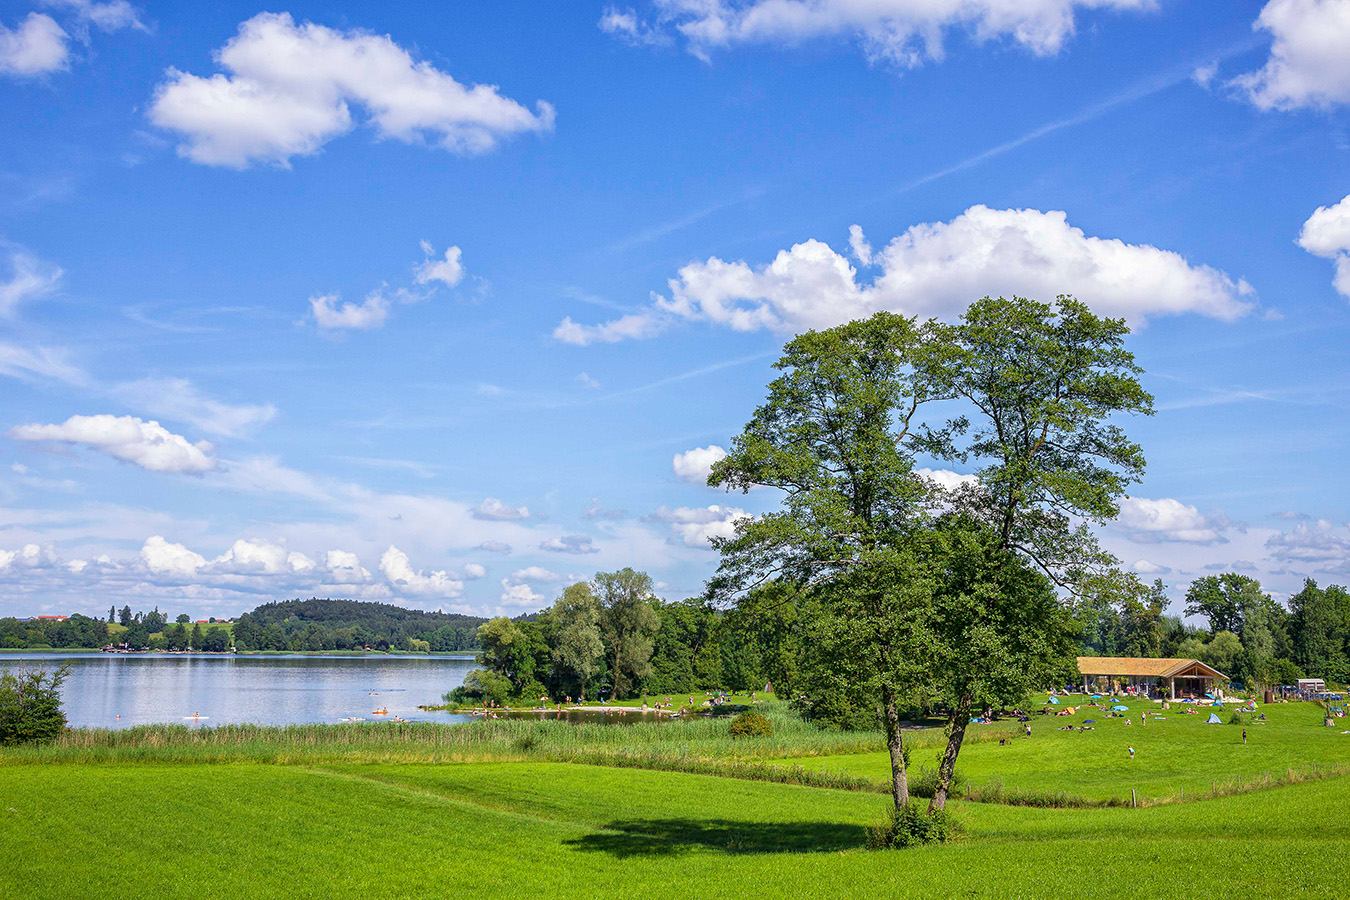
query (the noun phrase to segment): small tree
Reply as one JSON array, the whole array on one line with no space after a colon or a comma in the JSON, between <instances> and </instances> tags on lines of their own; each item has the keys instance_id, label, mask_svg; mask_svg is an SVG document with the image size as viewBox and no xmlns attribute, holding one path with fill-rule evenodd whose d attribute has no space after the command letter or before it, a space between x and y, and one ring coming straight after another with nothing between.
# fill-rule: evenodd
<instances>
[{"instance_id":1,"label":"small tree","mask_svg":"<svg viewBox=\"0 0 1350 900\"><path fill-rule=\"evenodd\" d=\"M0 676L0 746L48 742L55 739L65 728L67 720L61 708L60 688L69 674L69 666L62 666L50 673L44 668L23 668L16 672L8 671Z\"/></svg>"}]
</instances>

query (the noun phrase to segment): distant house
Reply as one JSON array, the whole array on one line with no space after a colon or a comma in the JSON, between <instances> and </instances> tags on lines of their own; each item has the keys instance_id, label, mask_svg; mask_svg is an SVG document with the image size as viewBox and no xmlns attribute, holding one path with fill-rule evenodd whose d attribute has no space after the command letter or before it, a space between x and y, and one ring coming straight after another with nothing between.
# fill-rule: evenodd
<instances>
[{"instance_id":1,"label":"distant house","mask_svg":"<svg viewBox=\"0 0 1350 900\"><path fill-rule=\"evenodd\" d=\"M1198 660L1191 659L1094 657L1078 657L1077 662L1085 693L1095 689L1122 689L1130 686L1137 692L1174 699L1181 697L1201 697L1214 692L1215 682L1228 682L1228 676Z\"/></svg>"},{"instance_id":2,"label":"distant house","mask_svg":"<svg viewBox=\"0 0 1350 900\"><path fill-rule=\"evenodd\" d=\"M1320 678L1300 678L1297 682L1297 687L1300 692L1313 693L1321 693L1327 690L1324 680Z\"/></svg>"},{"instance_id":3,"label":"distant house","mask_svg":"<svg viewBox=\"0 0 1350 900\"><path fill-rule=\"evenodd\" d=\"M35 618L40 621L64 621L70 618L66 615L40 615Z\"/></svg>"}]
</instances>

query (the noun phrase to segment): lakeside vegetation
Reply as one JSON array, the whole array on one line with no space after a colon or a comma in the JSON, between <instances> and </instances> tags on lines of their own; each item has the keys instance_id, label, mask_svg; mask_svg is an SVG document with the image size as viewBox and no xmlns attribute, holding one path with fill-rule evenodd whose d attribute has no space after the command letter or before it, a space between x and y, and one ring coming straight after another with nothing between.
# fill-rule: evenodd
<instances>
[{"instance_id":1,"label":"lakeside vegetation","mask_svg":"<svg viewBox=\"0 0 1350 900\"><path fill-rule=\"evenodd\" d=\"M616 726L501 720L461 725L373 723L282 728L149 726L123 731L71 730L49 745L0 749L0 847L62 846L60 867L33 853L1 853L0 894L14 898L101 897L331 896L402 897L428 888L494 898L537 892L560 897L749 893L771 897L853 897L866 888L898 897L1005 896L1012 891L1047 898L1139 898L1202 890L1207 897L1341 897L1345 879L1325 864L1350 837L1350 783L1330 761L1347 758L1344 735L1319 725L1315 704L1263 705L1268 724L1244 746L1237 726L1205 726L1201 716L1174 717L1143 727L1112 719L1092 733L1041 731L1054 717L1035 718L1033 738L1015 738L1019 724L974 725L961 763L973 784L1003 786L971 803L958 790L948 810L962 828L956 842L908 850L901 867L890 854L866 852L867 830L885 817L888 770L860 771L860 749L884 760L882 732L822 732L781 704L767 705L773 736L732 738L727 718ZM1243 793L1219 793L1159 790L1140 808L1100 802L1135 784L1164 781L1195 766L1244 778ZM917 771L944 746L940 728L907 735ZM1289 783L1260 777L1276 759L1310 777ZM119 847L119 865L110 868L98 850ZM1132 762L1122 752L1127 740L1140 751ZM127 796L155 796L154 802L128 804ZM1107 846L1106 869L1081 863L1101 858ZM1018 801L1039 796L1051 810Z\"/></svg>"}]
</instances>

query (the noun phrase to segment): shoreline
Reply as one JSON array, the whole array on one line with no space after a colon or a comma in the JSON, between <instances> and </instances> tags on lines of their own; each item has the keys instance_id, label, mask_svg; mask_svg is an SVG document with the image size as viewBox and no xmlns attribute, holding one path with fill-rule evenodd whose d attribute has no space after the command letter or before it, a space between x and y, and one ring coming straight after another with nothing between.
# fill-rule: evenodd
<instances>
[{"instance_id":1,"label":"shoreline","mask_svg":"<svg viewBox=\"0 0 1350 900\"><path fill-rule=\"evenodd\" d=\"M417 659L422 658L459 659L470 661L476 660L476 654L463 651L430 651L422 653L378 651L348 651L334 650L312 651L256 651L220 652L198 651L183 652L163 651L106 651L96 648L0 648L0 654L26 654L79 655L100 654L108 656L147 658L174 657L278 657L288 656L357 658L364 657Z\"/></svg>"}]
</instances>

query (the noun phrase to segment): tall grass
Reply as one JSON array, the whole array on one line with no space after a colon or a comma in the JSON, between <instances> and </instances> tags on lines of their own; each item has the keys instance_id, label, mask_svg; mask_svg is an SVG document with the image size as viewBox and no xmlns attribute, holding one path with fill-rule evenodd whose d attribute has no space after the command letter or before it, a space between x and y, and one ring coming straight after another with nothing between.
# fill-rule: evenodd
<instances>
[{"instance_id":1,"label":"tall grass","mask_svg":"<svg viewBox=\"0 0 1350 900\"><path fill-rule=\"evenodd\" d=\"M875 751L881 743L877 733L824 733L777 704L765 708L774 725L773 736L732 738L727 720L698 718L674 722L613 725L503 719L459 724L421 723L350 723L280 726L238 725L198 728L181 725L145 725L122 730L73 728L49 745L0 751L0 765L35 763L150 762L255 762L259 763L386 762L435 762L524 759L646 759L712 761L745 761Z\"/></svg>"}]
</instances>

